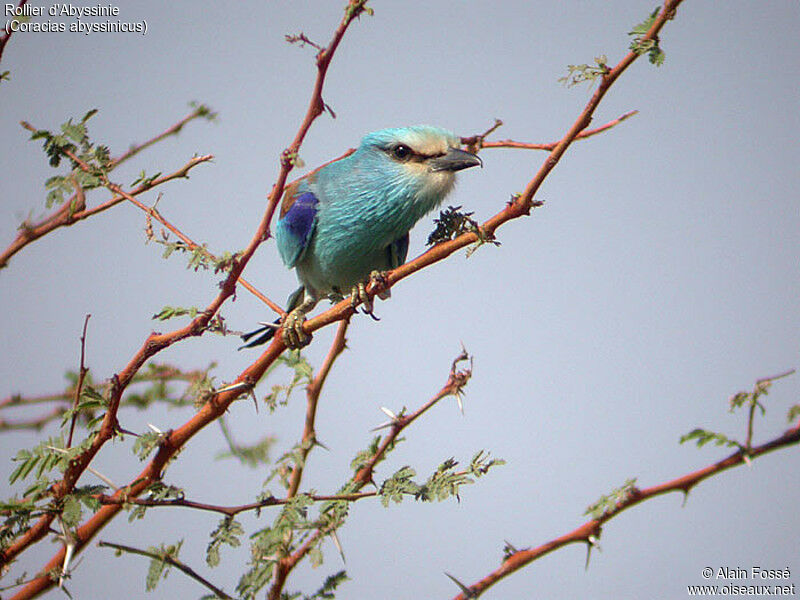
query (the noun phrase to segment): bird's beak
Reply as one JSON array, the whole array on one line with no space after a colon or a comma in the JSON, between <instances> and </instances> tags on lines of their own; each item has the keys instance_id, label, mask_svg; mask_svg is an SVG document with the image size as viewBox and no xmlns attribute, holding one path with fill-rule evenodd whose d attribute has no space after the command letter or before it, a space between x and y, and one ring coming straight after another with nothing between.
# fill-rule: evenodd
<instances>
[{"instance_id":1,"label":"bird's beak","mask_svg":"<svg viewBox=\"0 0 800 600\"><path fill-rule=\"evenodd\" d=\"M455 148L450 148L445 155L433 158L428 161L431 171L449 171L453 172L479 165L482 166L482 160L475 154Z\"/></svg>"}]
</instances>

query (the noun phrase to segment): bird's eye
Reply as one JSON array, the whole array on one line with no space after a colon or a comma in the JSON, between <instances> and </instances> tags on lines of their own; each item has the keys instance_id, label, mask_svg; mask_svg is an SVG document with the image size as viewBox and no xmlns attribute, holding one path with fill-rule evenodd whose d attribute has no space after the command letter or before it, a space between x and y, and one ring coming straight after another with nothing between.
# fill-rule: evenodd
<instances>
[{"instance_id":1,"label":"bird's eye","mask_svg":"<svg viewBox=\"0 0 800 600\"><path fill-rule=\"evenodd\" d=\"M412 150L407 146L403 144L398 144L392 148L392 154L397 160L404 161L408 160L412 154Z\"/></svg>"}]
</instances>

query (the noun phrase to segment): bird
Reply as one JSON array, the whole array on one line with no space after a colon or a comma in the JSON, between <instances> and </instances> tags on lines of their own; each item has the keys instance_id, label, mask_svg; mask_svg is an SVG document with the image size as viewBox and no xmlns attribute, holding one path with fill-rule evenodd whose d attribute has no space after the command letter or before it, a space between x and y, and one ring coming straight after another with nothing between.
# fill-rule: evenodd
<instances>
[{"instance_id":1,"label":"bird","mask_svg":"<svg viewBox=\"0 0 800 600\"><path fill-rule=\"evenodd\" d=\"M371 281L382 280L383 273L405 263L409 246L409 232L419 220L439 206L455 185L455 172L483 164L479 156L460 148L460 138L448 130L426 125L379 129L365 135L356 151L349 155L329 163L287 186L281 200L279 215L274 234L279 254L284 264L296 271L300 287L288 297L286 316L242 336L246 348L263 344L273 337L280 324L284 344L291 349L298 349L310 343L312 337L302 329L306 316L321 299L340 300L349 291L354 308L361 302L365 313L372 315L372 303L365 290ZM387 289L380 297L388 297Z\"/></svg>"}]
</instances>

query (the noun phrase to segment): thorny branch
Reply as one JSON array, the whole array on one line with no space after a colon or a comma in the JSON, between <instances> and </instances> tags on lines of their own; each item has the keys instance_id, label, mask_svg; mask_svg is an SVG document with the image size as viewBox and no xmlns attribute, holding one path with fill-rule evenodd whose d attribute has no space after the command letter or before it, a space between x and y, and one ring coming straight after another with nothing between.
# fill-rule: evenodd
<instances>
[{"instance_id":1,"label":"thorny branch","mask_svg":"<svg viewBox=\"0 0 800 600\"><path fill-rule=\"evenodd\" d=\"M232 265L218 295L203 312L184 327L165 334L150 334L140 349L113 379L110 394L110 405L99 432L85 452L78 456L52 490L54 499L62 498L72 490L77 480L103 445L114 435L117 428L116 413L123 393L143 365L158 352L187 337L200 335L225 301L232 296L244 268L261 242L269 238L269 225L302 142L312 123L327 108L321 93L329 64L348 27L365 9L365 0L351 0L346 13L329 44L317 53L317 77L305 117L293 141L282 155L280 171L269 195L266 210L252 240ZM178 429L165 433L156 455L133 481L108 497L108 503L74 531L75 552L80 551L121 509L121 499L134 499L160 478L167 462L200 430L221 415L243 393L242 388L229 388L213 396L189 421ZM512 199L505 208L481 226L482 234L490 236L507 221L527 215L536 204L533 199L541 184L573 142L613 126L614 122L596 130L586 130L597 107L610 87L639 56L631 51L617 66L603 74L599 86L574 124L559 142L546 146L550 154L523 192ZM382 458L401 430L445 396L459 392L469 374L469 370L459 371L454 366L449 381L430 401L413 414L397 416L372 459L354 475L358 495L361 487L372 481L374 467ZM466 233L453 240L441 243L417 258L391 272L386 280L389 286L478 240L478 233ZM246 384L250 390L284 349L280 335L276 337L259 358L239 375L235 383ZM0 562L6 563L47 534L55 515L47 513L0 556ZM305 324L308 333L336 321L348 320L354 310L349 301L344 301ZM319 538L331 532L320 529L307 538L301 547L281 560L280 567L287 573L307 554ZM743 459L740 452L710 467L711 471L692 474L697 480L669 482L676 489L689 488L712 473L740 463ZM682 0L667 0L660 14L642 40L653 40ZM751 457L798 441L800 434L797 427L775 441L752 449ZM43 574L21 590L15 598L30 598L51 587L54 582ZM590 522L586 535L550 543L567 543L586 540L599 531L599 526L611 516ZM671 491L663 486L638 491L630 505L650 496ZM62 565L65 551L63 547L40 572L46 573ZM526 551L520 551L505 561L504 568L510 568L519 561L532 560ZM280 597L281 585L276 581L269 593L271 598ZM493 142L518 147L535 147L514 142ZM119 189L117 202L135 196L133 192L124 196ZM539 554L544 554L554 549L547 545ZM480 140L485 148L491 144Z\"/></svg>"},{"instance_id":2,"label":"thorny branch","mask_svg":"<svg viewBox=\"0 0 800 600\"><path fill-rule=\"evenodd\" d=\"M13 32L14 31L10 31L0 36L0 61L1 59L6 46ZM18 4L18 8L22 8L27 2L27 0L20 0Z\"/></svg>"},{"instance_id":3,"label":"thorny branch","mask_svg":"<svg viewBox=\"0 0 800 600\"><path fill-rule=\"evenodd\" d=\"M486 148L511 148L552 151L561 142L539 143L530 143L511 140L485 141L485 138L492 132L502 125L502 121L496 120L495 125L483 134L466 137L461 138L461 142L467 146L471 151L477 151ZM601 126L593 129L587 129L580 132L575 138L576 141L588 138L608 130L634 115L638 114L638 110L634 110L626 113L617 118L612 120Z\"/></svg>"},{"instance_id":4,"label":"thorny branch","mask_svg":"<svg viewBox=\"0 0 800 600\"><path fill-rule=\"evenodd\" d=\"M59 228L68 226L109 209L125 200L122 195L115 195L110 199L92 208L87 208L83 190L75 183L76 192L57 209L36 223L23 222L19 228L19 232L13 241L0 255L0 269L7 266L9 259L32 242ZM199 107L163 132L141 144L132 146L129 150L110 162L108 168L111 170L148 147L172 135L176 135L188 122L206 115L208 111L205 107ZM174 179L188 178L189 171L197 165L212 160L213 156L207 155L200 157L194 157L173 174L159 177L151 181L144 182L129 193L133 196L137 196ZM28 124L23 122L22 126L31 131L36 131Z\"/></svg>"},{"instance_id":5,"label":"thorny branch","mask_svg":"<svg viewBox=\"0 0 800 600\"><path fill-rule=\"evenodd\" d=\"M88 322L91 315L87 314L84 321L83 330L80 339L81 344L80 361L77 384L76 382L73 406L73 414L71 419L69 432L66 447L68 450L72 445L75 424L78 416L77 411L84 382L88 369L85 365L85 354L86 334L88 326Z\"/></svg>"},{"instance_id":6,"label":"thorny branch","mask_svg":"<svg viewBox=\"0 0 800 600\"><path fill-rule=\"evenodd\" d=\"M217 598L224 600L233 600L233 598L217 587L200 575L193 569L176 558L165 552L156 553L125 545L104 541L99 541L97 546L111 548L121 552L143 556L153 560L162 561L167 564L178 569L213 592Z\"/></svg>"},{"instance_id":7,"label":"thorny branch","mask_svg":"<svg viewBox=\"0 0 800 600\"><path fill-rule=\"evenodd\" d=\"M334 340L321 368L314 379L306 388L307 405L304 429L300 446L300 455L294 466L289 478L289 485L285 501L289 501L297 495L302 478L307 457L313 446L317 444L315 424L318 403L321 391L335 360L344 350L346 346L346 335L349 319L341 321ZM281 561L276 566L273 583L268 598L279 598L287 577L293 566Z\"/></svg>"},{"instance_id":8,"label":"thorny branch","mask_svg":"<svg viewBox=\"0 0 800 600\"><path fill-rule=\"evenodd\" d=\"M231 267L218 295L205 310L184 327L165 334L152 332L121 372L114 376L109 407L99 432L85 452L78 456L67 470L62 480L54 486L54 498L58 499L69 493L90 462L116 429L116 414L122 393L145 363L160 351L183 339L201 334L226 300L234 295L237 283L244 268L258 247L269 236L269 224L282 194L285 183L301 144L313 122L323 112L325 105L322 93L328 66L349 25L365 11L366 0L350 0L344 16L327 47L317 54L317 74L308 111L292 143L282 156L279 174L270 194L267 207L251 241ZM219 417L244 392L239 387L215 394L192 418L179 428L165 434L155 456L129 485L119 489L112 497L136 497L159 479L166 464L196 433ZM0 554L0 565L6 564L46 535L54 518L55 514L45 514L30 529ZM76 529L74 552L79 552L121 509L121 505L107 505ZM283 344L271 344L256 361L242 372L234 383L243 383L252 388L283 350ZM53 582L47 575L42 575L24 587L14 599L31 598L52 587ZM62 565L66 549L62 547L39 572L46 573Z\"/></svg>"},{"instance_id":9,"label":"thorny branch","mask_svg":"<svg viewBox=\"0 0 800 600\"><path fill-rule=\"evenodd\" d=\"M600 537L603 525L626 509L657 496L673 492L680 492L687 496L691 489L706 479L762 455L800 442L800 422L779 437L749 450L741 449L727 457L706 467L664 483L643 489L632 488L629 494L619 501L614 509L605 513L601 517L588 521L573 531L537 547L518 550L507 556L500 567L468 587L466 591L454 597L454 600L466 600L470 598L476 598L487 589L505 577L534 561L564 546L577 542L587 544L587 549L595 545Z\"/></svg>"},{"instance_id":10,"label":"thorny branch","mask_svg":"<svg viewBox=\"0 0 800 600\"><path fill-rule=\"evenodd\" d=\"M140 202L131 194L125 191L118 185L110 181L106 175L102 173L101 178L106 188L113 192L116 197L120 197L129 201L146 214L150 218L154 218L184 243L189 251L199 251L213 261L217 261L217 257L185 235L182 231L161 215L155 206L149 207ZM242 277L238 277L238 282L279 314L283 313L282 309L259 291L251 284ZM92 173L92 168L69 150L64 150L65 154L86 173ZM26 123L25 127L35 131L35 129Z\"/></svg>"},{"instance_id":11,"label":"thorny branch","mask_svg":"<svg viewBox=\"0 0 800 600\"><path fill-rule=\"evenodd\" d=\"M374 484L373 477L375 466L382 461L389 450L395 443L400 433L420 416L444 398L452 395L459 398L472 373L472 361L465 349L453 362L447 382L435 395L417 410L407 415L397 414L390 424L390 430L379 443L377 449L362 468L353 475L352 484L353 494L358 494L358 498L362 497L361 489L368 484ZM302 545L290 555L284 557L279 561L276 575L267 597L270 600L279 600L287 575L309 552L321 538L332 533L336 527L322 526L310 535ZM469 367L459 370L458 364L469 360Z\"/></svg>"},{"instance_id":12,"label":"thorny branch","mask_svg":"<svg viewBox=\"0 0 800 600\"><path fill-rule=\"evenodd\" d=\"M570 146L590 124L594 113L608 90L618 78L640 55L632 50L612 69L605 70L598 87L577 119L564 136L553 148L535 175L528 183L523 192L514 196L506 207L481 225L479 232L467 232L451 240L437 244L418 257L391 271L381 283L381 289L389 288L399 281L422 269L442 260L459 250L482 239L492 239L496 230L508 221L528 215L537 204L533 199L539 188ZM353 314L356 310L348 299L304 323L304 331L310 333ZM640 38L642 43L655 39L667 20L674 18L675 12L682 0L666 0L660 12L647 33ZM271 348L282 348L281 336L275 336ZM368 289L369 296L374 297L378 291L374 285Z\"/></svg>"}]
</instances>

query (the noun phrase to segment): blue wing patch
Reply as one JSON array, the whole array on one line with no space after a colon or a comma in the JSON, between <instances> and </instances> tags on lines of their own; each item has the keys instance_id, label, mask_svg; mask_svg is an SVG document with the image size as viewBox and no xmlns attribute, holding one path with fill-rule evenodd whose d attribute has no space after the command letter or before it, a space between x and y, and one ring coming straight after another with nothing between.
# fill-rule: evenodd
<instances>
[{"instance_id":1,"label":"blue wing patch","mask_svg":"<svg viewBox=\"0 0 800 600\"><path fill-rule=\"evenodd\" d=\"M305 192L294 197L276 225L276 241L281 258L287 267L291 268L301 259L315 229L319 200L312 192Z\"/></svg>"}]
</instances>

